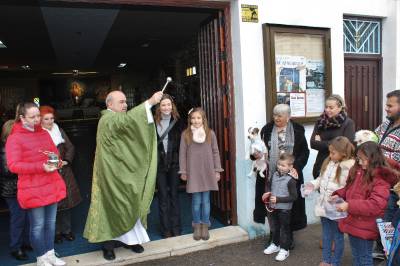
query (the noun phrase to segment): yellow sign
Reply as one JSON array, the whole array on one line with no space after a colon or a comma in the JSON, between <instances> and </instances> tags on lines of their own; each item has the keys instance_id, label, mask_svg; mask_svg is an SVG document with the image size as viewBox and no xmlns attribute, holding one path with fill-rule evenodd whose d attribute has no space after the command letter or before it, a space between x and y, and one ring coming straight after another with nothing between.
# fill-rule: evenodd
<instances>
[{"instance_id":1,"label":"yellow sign","mask_svg":"<svg viewBox=\"0 0 400 266\"><path fill-rule=\"evenodd\" d=\"M242 4L241 7L242 18L242 22L253 22L257 23L258 21L258 6L256 5L248 5Z\"/></svg>"}]
</instances>

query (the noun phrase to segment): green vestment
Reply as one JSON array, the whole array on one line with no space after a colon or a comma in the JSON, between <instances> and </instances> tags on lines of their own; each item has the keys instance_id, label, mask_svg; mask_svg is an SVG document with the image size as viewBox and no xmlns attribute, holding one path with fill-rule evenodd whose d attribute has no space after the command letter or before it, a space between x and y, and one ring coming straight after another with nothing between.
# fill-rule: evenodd
<instances>
[{"instance_id":1,"label":"green vestment","mask_svg":"<svg viewBox=\"0 0 400 266\"><path fill-rule=\"evenodd\" d=\"M93 179L91 201L89 212L83 236L91 242L101 242L113 239L122 235L131 230L139 218L146 229L147 227L147 218L155 188L157 165L157 141L154 124L148 122L145 104L142 104L125 113L118 113L106 110L102 112L102 116L99 121L96 139L97 143L93 171Z\"/></svg>"}]
</instances>

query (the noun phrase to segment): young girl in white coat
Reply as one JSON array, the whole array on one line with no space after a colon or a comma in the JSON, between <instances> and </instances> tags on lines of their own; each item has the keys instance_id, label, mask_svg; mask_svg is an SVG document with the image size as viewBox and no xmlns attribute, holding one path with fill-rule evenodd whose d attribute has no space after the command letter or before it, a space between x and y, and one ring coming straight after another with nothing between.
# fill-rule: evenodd
<instances>
[{"instance_id":1,"label":"young girl in white coat","mask_svg":"<svg viewBox=\"0 0 400 266\"><path fill-rule=\"evenodd\" d=\"M344 246L344 237L338 228L338 222L335 220L330 220L326 215L324 205L328 203L333 192L345 186L350 168L355 164L354 155L355 148L348 138L340 136L332 140L329 146L329 155L322 164L320 176L316 179L310 182L305 184L305 191L318 190L319 188L320 194L315 207L315 215L321 217L322 231L322 238L323 242L322 249L323 252L320 266L333 265L339 265L343 254ZM335 244L335 248L333 254L331 249L333 241Z\"/></svg>"}]
</instances>

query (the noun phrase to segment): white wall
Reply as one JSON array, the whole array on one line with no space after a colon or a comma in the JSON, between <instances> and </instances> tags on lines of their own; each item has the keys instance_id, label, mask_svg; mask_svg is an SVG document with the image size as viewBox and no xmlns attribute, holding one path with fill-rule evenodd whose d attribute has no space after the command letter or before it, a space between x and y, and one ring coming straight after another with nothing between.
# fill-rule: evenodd
<instances>
[{"instance_id":1,"label":"white wall","mask_svg":"<svg viewBox=\"0 0 400 266\"><path fill-rule=\"evenodd\" d=\"M343 27L342 20L344 14L349 15L383 17L383 85L385 89L390 90L398 87L400 76L396 75L399 71L399 55L396 51L400 48L397 33L400 28L397 17L400 5L399 1L393 0L339 0L335 1L307 0L298 1L288 0L265 0L261 1L253 0L231 0L233 59L233 65L235 93L236 137L237 158L236 165L238 223L248 231L251 238L264 232L263 226L256 224L252 222L252 212L254 208L254 179L249 178L245 175L250 171L250 162L246 158L246 132L248 127L253 126L262 127L266 121L265 85L262 24L266 23L329 28L331 30L332 78L332 87L333 93L344 95L344 67L343 44ZM241 22L241 4L258 5L259 11L259 23L249 23ZM311 171L315 158L316 152L312 151L309 161L304 171L305 179L311 178ZM312 208L313 202L307 200L309 222L319 221L313 214ZM312 130L312 125L305 125L308 140Z\"/></svg>"}]
</instances>

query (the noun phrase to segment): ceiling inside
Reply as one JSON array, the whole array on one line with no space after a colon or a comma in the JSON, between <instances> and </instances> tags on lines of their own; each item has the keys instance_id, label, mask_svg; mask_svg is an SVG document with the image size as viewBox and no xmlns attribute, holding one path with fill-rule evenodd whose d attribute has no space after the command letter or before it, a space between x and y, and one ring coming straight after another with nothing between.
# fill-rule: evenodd
<instances>
[{"instance_id":1,"label":"ceiling inside","mask_svg":"<svg viewBox=\"0 0 400 266\"><path fill-rule=\"evenodd\" d=\"M156 65L184 47L184 44L195 38L200 25L213 14L213 10L176 8L96 4L75 4L50 1L24 1L24 4L11 4L16 1L2 1L0 8L0 39L8 48L0 48L0 71L6 72L15 71L22 72L22 65L29 65L32 72L50 72L71 71L75 69L82 71L96 71L116 69L117 65L124 61L128 66L138 68Z\"/></svg>"}]
</instances>

